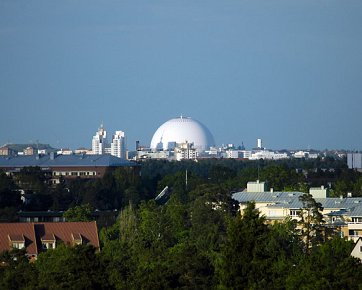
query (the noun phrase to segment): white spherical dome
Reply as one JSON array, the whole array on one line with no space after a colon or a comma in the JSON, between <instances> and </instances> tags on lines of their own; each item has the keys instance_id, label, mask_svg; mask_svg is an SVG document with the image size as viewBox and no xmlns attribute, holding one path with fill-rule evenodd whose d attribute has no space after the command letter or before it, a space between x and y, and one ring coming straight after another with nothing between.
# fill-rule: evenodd
<instances>
[{"instance_id":1,"label":"white spherical dome","mask_svg":"<svg viewBox=\"0 0 362 290\"><path fill-rule=\"evenodd\" d=\"M214 138L208 129L200 122L189 117L184 117L180 116L182 117L172 119L166 122L159 127L154 134L151 143L151 149L161 149L165 150L174 148L176 143L194 143L194 147L199 150L204 150L208 149L212 146L215 146Z\"/></svg>"}]
</instances>

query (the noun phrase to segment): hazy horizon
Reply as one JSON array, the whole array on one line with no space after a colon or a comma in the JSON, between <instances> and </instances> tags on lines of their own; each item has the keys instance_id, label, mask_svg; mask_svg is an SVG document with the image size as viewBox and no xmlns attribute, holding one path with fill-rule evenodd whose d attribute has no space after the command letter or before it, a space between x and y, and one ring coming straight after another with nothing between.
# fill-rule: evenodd
<instances>
[{"instance_id":1,"label":"hazy horizon","mask_svg":"<svg viewBox=\"0 0 362 290\"><path fill-rule=\"evenodd\" d=\"M97 1L93 0L37 1L0 1L0 89L1 109L0 120L0 145L7 143L47 143L59 148L91 147L91 139L102 122L110 135L119 130L125 131L128 149L134 148L136 139L149 146L153 134L162 123L181 114L200 121L208 127L218 145L232 143L250 148L255 147L257 138L261 138L266 148L277 149L362 149L362 135L358 130L362 120L360 109L362 105L362 1L317 0L243 1L239 0L165 1Z\"/></svg>"}]
</instances>

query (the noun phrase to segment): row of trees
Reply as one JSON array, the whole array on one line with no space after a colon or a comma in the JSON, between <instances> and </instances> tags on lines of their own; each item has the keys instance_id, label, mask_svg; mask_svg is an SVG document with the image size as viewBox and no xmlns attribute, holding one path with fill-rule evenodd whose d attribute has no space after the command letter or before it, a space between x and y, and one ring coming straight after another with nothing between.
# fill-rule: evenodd
<instances>
[{"instance_id":1,"label":"row of trees","mask_svg":"<svg viewBox=\"0 0 362 290\"><path fill-rule=\"evenodd\" d=\"M305 232L297 230L295 223L290 220L273 225L267 224L253 204L249 204L241 217L237 210L237 205L223 189L214 185L198 185L189 190L176 186L168 202L162 206L153 201L142 201L138 208L130 204L122 210L117 222L111 227L101 229L100 236L103 249L99 252L88 246L67 247L61 246L41 254L35 263L29 263L20 252L5 253L2 257L3 265L0 269L0 289L263 289L359 289L362 285L362 264L350 255L353 244L335 236L315 242L305 240ZM305 195L306 206L316 207L307 203L311 200ZM300 225L306 228L307 220Z\"/></svg>"},{"instance_id":2,"label":"row of trees","mask_svg":"<svg viewBox=\"0 0 362 290\"><path fill-rule=\"evenodd\" d=\"M63 210L83 204L89 204L95 209L103 210L110 209L122 209L130 202L137 206L140 201L154 198L166 185L173 186L173 181L178 176L183 174L184 178L187 170L189 184L202 184L222 186L226 191L235 191L245 188L247 182L258 179L265 181L276 191L281 190L293 190L307 192L310 186L330 185L332 196L346 195L347 192L351 192L356 196L362 196L362 174L352 170L348 170L344 161L328 158L306 161L308 160L258 161L245 161L221 159L217 160L209 160L173 162L157 160L152 160L142 163L142 176L135 176L126 169L119 168L105 175L102 179L90 180L75 179L70 181L63 180L55 187L47 182L48 178L40 168L32 167L24 168L17 174L11 177L0 172L0 220L15 220L17 210ZM20 189L24 190L29 201L25 204L20 200Z\"/></svg>"}]
</instances>

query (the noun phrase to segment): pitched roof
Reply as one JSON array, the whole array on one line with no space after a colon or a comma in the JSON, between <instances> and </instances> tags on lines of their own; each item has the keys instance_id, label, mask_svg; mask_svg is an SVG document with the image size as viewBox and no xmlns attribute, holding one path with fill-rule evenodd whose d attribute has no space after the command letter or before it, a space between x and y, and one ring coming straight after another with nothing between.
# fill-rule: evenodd
<instances>
[{"instance_id":1,"label":"pitched roof","mask_svg":"<svg viewBox=\"0 0 362 290\"><path fill-rule=\"evenodd\" d=\"M266 203L268 207L273 208L281 208L298 209L303 207L302 201L299 201L299 197L305 193L299 192L256 192L258 193L250 192L238 192L233 194L232 198L241 203L246 203L252 201L259 203ZM362 217L362 197L342 198L328 198L315 198L315 201L321 204L324 209L334 210L349 216Z\"/></svg>"},{"instance_id":2,"label":"pitched roof","mask_svg":"<svg viewBox=\"0 0 362 290\"><path fill-rule=\"evenodd\" d=\"M96 248L100 247L99 243L97 225L96 227L96 222L46 222L44 223L34 223L36 233L38 237L44 240L53 234L56 240L60 240L67 244L72 245L73 241L72 235L81 235L84 242L92 245Z\"/></svg>"},{"instance_id":3,"label":"pitched roof","mask_svg":"<svg viewBox=\"0 0 362 290\"><path fill-rule=\"evenodd\" d=\"M11 250L12 246L9 240L9 236L13 237L23 235L24 237L26 250L29 255L34 255L38 254L38 250L33 223L0 223L0 252Z\"/></svg>"},{"instance_id":4,"label":"pitched roof","mask_svg":"<svg viewBox=\"0 0 362 290\"><path fill-rule=\"evenodd\" d=\"M299 192L248 192L244 191L242 192L237 192L233 194L232 198L241 203L245 203L250 201L261 202L269 203L272 202L280 202L291 201L297 199L298 201L299 196L303 195L305 193Z\"/></svg>"},{"instance_id":5,"label":"pitched roof","mask_svg":"<svg viewBox=\"0 0 362 290\"><path fill-rule=\"evenodd\" d=\"M11 242L20 242L24 240L26 251L28 255L37 255L42 249L42 241L58 242L60 241L68 245L73 245L75 240L79 240L79 236L82 242L93 245L97 250L100 247L96 222L46 222L44 223L0 223L0 252L11 250L12 246Z\"/></svg>"}]
</instances>

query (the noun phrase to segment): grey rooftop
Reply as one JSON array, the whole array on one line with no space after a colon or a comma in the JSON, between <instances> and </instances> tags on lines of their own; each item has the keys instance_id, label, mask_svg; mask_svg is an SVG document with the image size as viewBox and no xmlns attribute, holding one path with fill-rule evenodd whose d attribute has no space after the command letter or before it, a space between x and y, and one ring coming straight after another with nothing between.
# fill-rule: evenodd
<instances>
[{"instance_id":1,"label":"grey rooftop","mask_svg":"<svg viewBox=\"0 0 362 290\"><path fill-rule=\"evenodd\" d=\"M93 166L110 167L128 167L137 166L137 164L133 162L107 154L100 155L71 154L73 155L35 155L13 156L0 156L0 168L14 168L29 167L33 167L37 166L42 168L49 167L89 167Z\"/></svg>"},{"instance_id":2,"label":"grey rooftop","mask_svg":"<svg viewBox=\"0 0 362 290\"><path fill-rule=\"evenodd\" d=\"M299 201L299 197L305 193L299 192L248 192L244 191L242 192L237 192L232 195L232 198L240 203L245 203L253 201L257 203L265 203L268 207L273 208L281 208L298 209L303 207L302 202ZM324 209L329 209L344 212L346 216L362 217L362 197L352 197L348 198L315 198L316 202L320 203Z\"/></svg>"}]
</instances>

